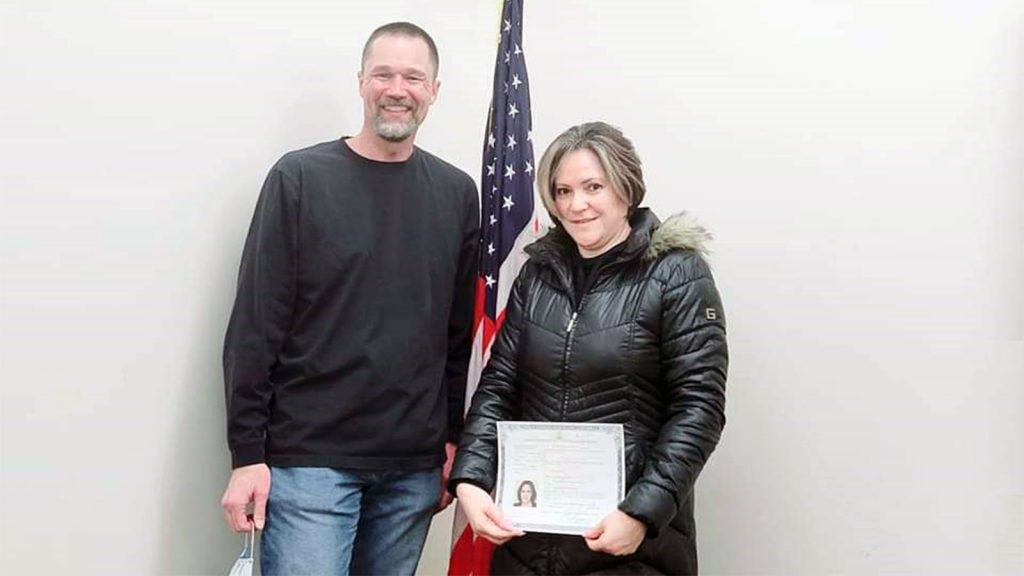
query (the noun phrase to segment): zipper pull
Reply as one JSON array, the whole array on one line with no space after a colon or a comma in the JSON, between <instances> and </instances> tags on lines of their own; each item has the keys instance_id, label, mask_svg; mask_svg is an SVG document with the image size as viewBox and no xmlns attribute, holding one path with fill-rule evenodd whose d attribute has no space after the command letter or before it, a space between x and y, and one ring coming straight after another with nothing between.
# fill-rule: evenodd
<instances>
[{"instance_id":1,"label":"zipper pull","mask_svg":"<svg viewBox=\"0 0 1024 576\"><path fill-rule=\"evenodd\" d=\"M578 316L578 312L574 311L568 324L566 328L567 332L572 332L573 329Z\"/></svg>"}]
</instances>

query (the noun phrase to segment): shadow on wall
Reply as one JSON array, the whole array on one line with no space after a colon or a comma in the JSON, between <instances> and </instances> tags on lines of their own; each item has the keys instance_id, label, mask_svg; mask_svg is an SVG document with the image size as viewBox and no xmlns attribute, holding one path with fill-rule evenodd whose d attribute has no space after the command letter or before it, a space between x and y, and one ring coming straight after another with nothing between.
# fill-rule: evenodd
<instances>
[{"instance_id":1,"label":"shadow on wall","mask_svg":"<svg viewBox=\"0 0 1024 576\"><path fill-rule=\"evenodd\" d=\"M158 563L153 574L218 574L227 572L241 550L242 539L228 530L218 504L231 469L225 438L225 412L221 358L223 339L233 299L241 250L255 200L254 190L240 190L237 180L220 189L232 191L223 207L224 213L209 221L218 228L210 247L216 253L207 260L211 267L204 277L210 279L201 297L188 354L184 360L189 380L181 383L182 390L178 397L183 405L173 409L180 419L174 428L163 476L165 481L160 491L161 497Z\"/></svg>"}]
</instances>

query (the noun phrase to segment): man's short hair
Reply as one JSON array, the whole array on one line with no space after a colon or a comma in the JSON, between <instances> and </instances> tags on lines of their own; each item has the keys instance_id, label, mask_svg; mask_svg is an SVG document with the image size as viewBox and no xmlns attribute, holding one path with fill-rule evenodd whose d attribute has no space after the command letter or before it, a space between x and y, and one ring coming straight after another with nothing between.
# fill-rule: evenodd
<instances>
[{"instance_id":1,"label":"man's short hair","mask_svg":"<svg viewBox=\"0 0 1024 576\"><path fill-rule=\"evenodd\" d=\"M403 36L422 39L428 46L430 59L433 69L435 79L439 69L439 58L436 44L430 35L420 27L409 22L400 21L386 24L379 27L371 33L363 47L361 66L365 67L373 42L378 38L386 35Z\"/></svg>"},{"instance_id":2,"label":"man's short hair","mask_svg":"<svg viewBox=\"0 0 1024 576\"><path fill-rule=\"evenodd\" d=\"M554 195L555 173L564 156L577 150L588 149L596 155L613 190L629 208L630 215L644 198L646 190L640 160L632 143L620 129L598 120L571 127L555 138L545 151L538 166L537 183L541 200L554 221L558 221Z\"/></svg>"}]
</instances>

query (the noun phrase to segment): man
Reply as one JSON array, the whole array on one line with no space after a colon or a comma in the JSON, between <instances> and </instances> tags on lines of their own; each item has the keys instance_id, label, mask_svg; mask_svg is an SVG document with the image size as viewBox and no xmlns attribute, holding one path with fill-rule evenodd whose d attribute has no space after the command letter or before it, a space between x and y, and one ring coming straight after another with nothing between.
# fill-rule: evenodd
<instances>
[{"instance_id":1,"label":"man","mask_svg":"<svg viewBox=\"0 0 1024 576\"><path fill-rule=\"evenodd\" d=\"M451 503L443 488L459 432L470 346L473 282L478 229L478 199L470 176L413 145L416 133L438 93L438 54L431 36L413 24L398 22L379 27L367 40L358 77L365 118L359 134L286 154L270 171L259 198L241 262L236 300L226 337L224 354L229 444L234 468L221 505L233 530L261 529L263 574L413 574L434 512ZM253 503L252 519L246 517L247 504Z\"/></svg>"}]
</instances>

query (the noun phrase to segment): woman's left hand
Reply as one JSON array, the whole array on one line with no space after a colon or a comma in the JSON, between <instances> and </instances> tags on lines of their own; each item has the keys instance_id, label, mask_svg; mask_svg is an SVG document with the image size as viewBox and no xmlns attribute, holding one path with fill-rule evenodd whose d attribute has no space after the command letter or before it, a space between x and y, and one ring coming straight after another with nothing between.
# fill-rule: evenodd
<instances>
[{"instance_id":1,"label":"woman's left hand","mask_svg":"<svg viewBox=\"0 0 1024 576\"><path fill-rule=\"evenodd\" d=\"M606 516L593 528L583 533L587 545L592 551L605 553L620 556L632 554L638 549L646 534L647 526L641 522L619 510L615 510Z\"/></svg>"}]
</instances>

